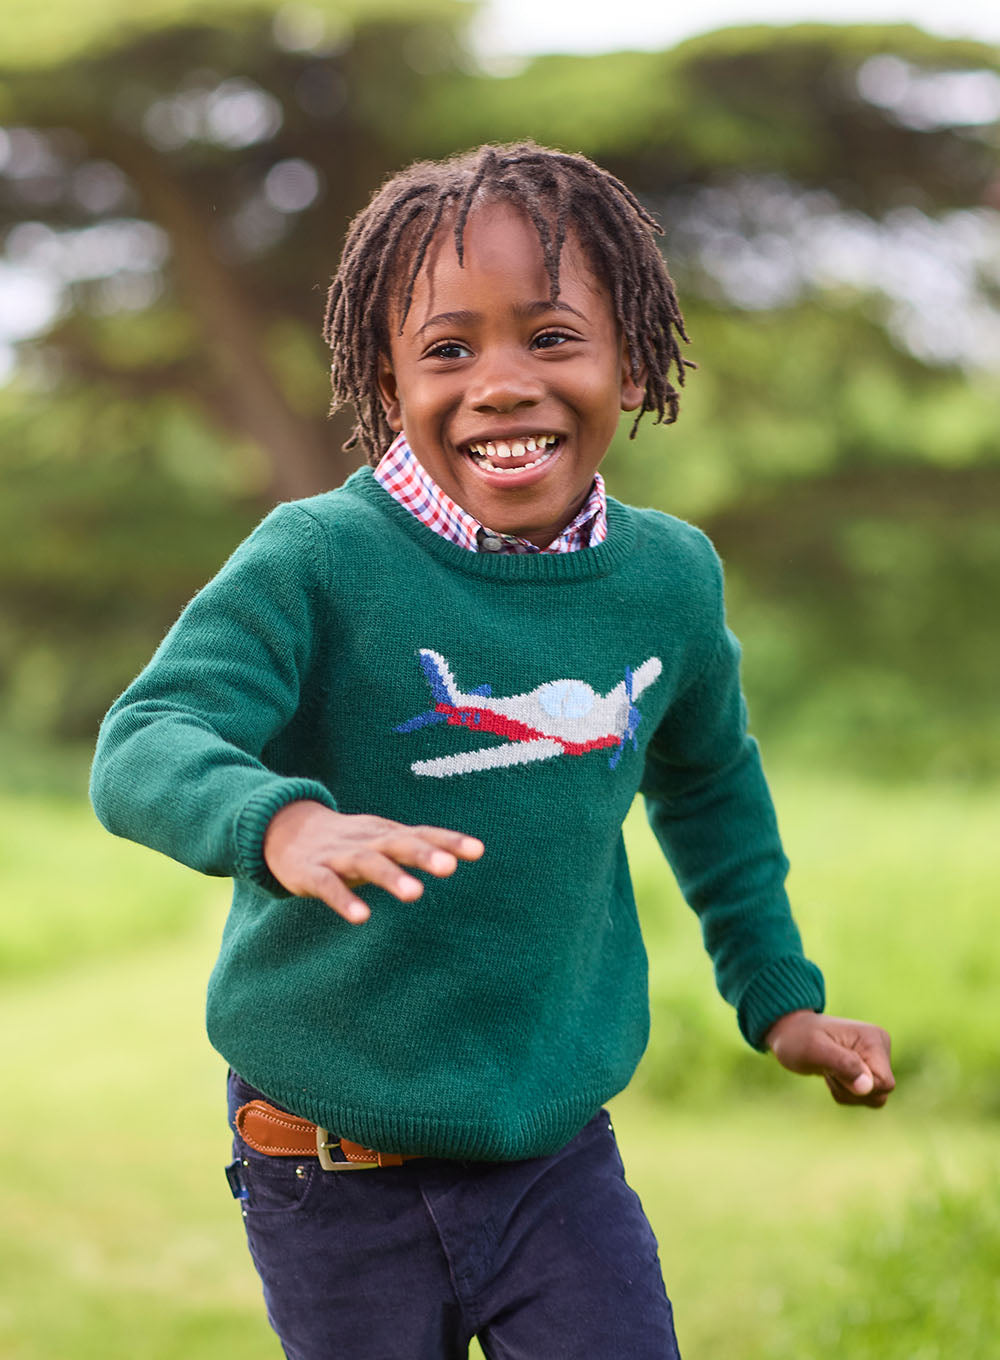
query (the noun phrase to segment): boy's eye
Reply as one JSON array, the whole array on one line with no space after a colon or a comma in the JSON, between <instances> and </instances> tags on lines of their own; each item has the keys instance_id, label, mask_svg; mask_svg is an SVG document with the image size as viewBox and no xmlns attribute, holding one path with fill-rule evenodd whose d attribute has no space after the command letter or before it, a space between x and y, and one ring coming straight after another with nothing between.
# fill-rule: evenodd
<instances>
[{"instance_id":1,"label":"boy's eye","mask_svg":"<svg viewBox=\"0 0 1000 1360\"><path fill-rule=\"evenodd\" d=\"M549 349L557 347L574 338L560 331L544 331L533 338L533 347L541 349Z\"/></svg>"},{"instance_id":2,"label":"boy's eye","mask_svg":"<svg viewBox=\"0 0 1000 1360\"><path fill-rule=\"evenodd\" d=\"M452 360L467 357L471 354L468 347L458 342L449 340L440 342L430 347L427 353L428 357L440 358L447 360Z\"/></svg>"}]
</instances>

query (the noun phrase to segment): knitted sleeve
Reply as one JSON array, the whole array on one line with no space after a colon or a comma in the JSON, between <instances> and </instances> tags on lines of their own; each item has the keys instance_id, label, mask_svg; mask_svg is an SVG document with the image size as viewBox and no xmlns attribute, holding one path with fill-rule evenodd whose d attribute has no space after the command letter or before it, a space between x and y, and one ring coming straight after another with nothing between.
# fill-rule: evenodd
<instances>
[{"instance_id":1,"label":"knitted sleeve","mask_svg":"<svg viewBox=\"0 0 1000 1360\"><path fill-rule=\"evenodd\" d=\"M261 756L297 713L303 680L312 662L324 601L325 564L312 517L296 506L284 505L271 513L184 611L143 671L111 708L102 725L91 775L91 798L99 819L115 834L144 843L206 873L247 878L277 894L285 892L269 873L262 855L263 835L273 814L286 803L307 797L336 808L327 787L313 779L282 776L271 771Z\"/></svg>"},{"instance_id":2,"label":"knitted sleeve","mask_svg":"<svg viewBox=\"0 0 1000 1360\"><path fill-rule=\"evenodd\" d=\"M771 797L762 771L757 745L746 729L746 711L739 680L740 645L725 625L722 603L721 569L714 555L718 605L709 653L694 679L669 708L649 748L641 789L646 798L648 818L686 899L698 915L720 992L736 1009L741 1032L751 1045L760 1049L766 1030L782 1015L795 1009L824 1009L824 989L821 971L805 957L784 887L788 864L783 852Z\"/></svg>"}]
</instances>

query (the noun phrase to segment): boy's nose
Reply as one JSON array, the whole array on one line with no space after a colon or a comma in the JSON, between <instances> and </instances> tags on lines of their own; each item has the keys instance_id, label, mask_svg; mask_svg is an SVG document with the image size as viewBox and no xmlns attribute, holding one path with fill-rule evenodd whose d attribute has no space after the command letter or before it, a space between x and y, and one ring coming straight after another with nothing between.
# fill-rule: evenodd
<instances>
[{"instance_id":1,"label":"boy's nose","mask_svg":"<svg viewBox=\"0 0 1000 1360\"><path fill-rule=\"evenodd\" d=\"M522 406L537 404L545 394L536 374L532 373L528 365L513 357L499 356L478 366L467 391L467 400L474 409L483 411L510 412Z\"/></svg>"}]
</instances>

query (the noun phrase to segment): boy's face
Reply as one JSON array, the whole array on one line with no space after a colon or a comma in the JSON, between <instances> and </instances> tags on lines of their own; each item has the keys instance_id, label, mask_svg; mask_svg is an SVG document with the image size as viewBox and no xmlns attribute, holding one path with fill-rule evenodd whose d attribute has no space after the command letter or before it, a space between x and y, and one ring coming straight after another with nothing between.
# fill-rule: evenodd
<instances>
[{"instance_id":1,"label":"boy's face","mask_svg":"<svg viewBox=\"0 0 1000 1360\"><path fill-rule=\"evenodd\" d=\"M459 265L451 227L444 224L427 251L402 334L398 334L398 317L390 318L391 352L380 364L380 392L390 428L404 431L416 456L441 489L485 526L546 547L581 509L623 410L638 409L644 388L632 378L609 296L571 233L562 249L559 299L553 304L539 240L532 224L511 204L488 203L470 213L464 236L464 268Z\"/></svg>"}]
</instances>

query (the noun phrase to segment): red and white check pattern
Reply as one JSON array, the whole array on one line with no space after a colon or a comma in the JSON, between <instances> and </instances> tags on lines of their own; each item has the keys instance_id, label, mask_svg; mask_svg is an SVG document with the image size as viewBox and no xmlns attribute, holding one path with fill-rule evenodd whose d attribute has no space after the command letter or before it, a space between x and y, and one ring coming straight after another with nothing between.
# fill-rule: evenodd
<instances>
[{"instance_id":1,"label":"red and white check pattern","mask_svg":"<svg viewBox=\"0 0 1000 1360\"><path fill-rule=\"evenodd\" d=\"M401 432L393 442L374 470L374 476L381 486L423 524L449 541L471 551L481 551L481 539L484 535L502 541L501 553L511 554L543 551L549 553L570 552L602 543L607 535L607 510L604 483L600 473L596 473L590 495L580 512L555 540L544 549L516 536L500 534L484 526L449 497L434 481L419 462Z\"/></svg>"}]
</instances>

